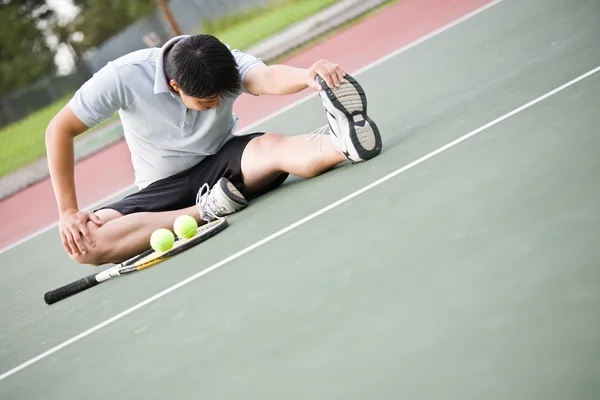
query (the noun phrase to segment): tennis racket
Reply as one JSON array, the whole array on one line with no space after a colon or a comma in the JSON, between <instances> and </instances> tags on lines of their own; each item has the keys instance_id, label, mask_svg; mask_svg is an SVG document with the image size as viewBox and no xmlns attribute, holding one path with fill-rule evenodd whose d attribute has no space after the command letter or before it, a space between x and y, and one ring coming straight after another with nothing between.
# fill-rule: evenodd
<instances>
[{"instance_id":1,"label":"tennis racket","mask_svg":"<svg viewBox=\"0 0 600 400\"><path fill-rule=\"evenodd\" d=\"M198 227L195 235L190 238L185 239L177 237L172 248L163 252L158 252L150 249L126 261L96 274L93 274L56 289L46 292L44 296L45 303L49 305L91 288L112 278L133 273L155 265L207 240L223 230L229 225L226 219L220 219L215 221L207 223Z\"/></svg>"}]
</instances>

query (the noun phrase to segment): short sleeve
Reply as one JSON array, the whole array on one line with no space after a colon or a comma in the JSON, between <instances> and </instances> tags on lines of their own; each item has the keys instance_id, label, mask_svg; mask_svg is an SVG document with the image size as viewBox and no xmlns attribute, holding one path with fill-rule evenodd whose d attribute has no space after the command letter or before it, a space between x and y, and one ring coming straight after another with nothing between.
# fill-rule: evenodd
<instances>
[{"instance_id":1,"label":"short sleeve","mask_svg":"<svg viewBox=\"0 0 600 400\"><path fill-rule=\"evenodd\" d=\"M250 70L256 66L265 66L265 63L260 59L247 53L242 52L234 49L232 53L237 63L240 76L243 83L246 75ZM249 93L243 85L242 86L244 93Z\"/></svg>"},{"instance_id":2,"label":"short sleeve","mask_svg":"<svg viewBox=\"0 0 600 400\"><path fill-rule=\"evenodd\" d=\"M87 81L79 88L70 101L69 105L75 115L87 126L91 128L112 117L118 110L124 106L124 89L121 84L116 68L112 63L109 63L98 71Z\"/></svg>"}]
</instances>

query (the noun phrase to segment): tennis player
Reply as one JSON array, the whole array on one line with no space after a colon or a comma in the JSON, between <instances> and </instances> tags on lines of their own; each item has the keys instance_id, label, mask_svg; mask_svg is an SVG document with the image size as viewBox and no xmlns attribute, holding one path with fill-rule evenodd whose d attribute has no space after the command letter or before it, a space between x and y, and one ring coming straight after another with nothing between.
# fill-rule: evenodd
<instances>
[{"instance_id":1,"label":"tennis player","mask_svg":"<svg viewBox=\"0 0 600 400\"><path fill-rule=\"evenodd\" d=\"M63 245L72 259L79 263L95 265L121 262L149 248L149 236L157 228L172 228L175 218L182 214L190 214L200 223L223 217L245 208L250 200L280 186L290 174L306 178L317 176L346 160L361 162L376 156L381 152L381 137L376 125L366 114L366 98L360 85L338 65L326 60L317 61L308 69L279 65L266 66L261 60L249 54L231 49L210 34L175 36L162 47L138 50L110 62L80 87L68 104L55 116L47 128L46 140L49 169L60 216L59 229ZM135 173L137 192L93 212L79 210L74 181L73 138L112 116L119 113ZM298 92L309 86L321 96L328 122L320 132L287 137L279 133L259 132L246 135L234 135L239 121L232 110L235 100L243 93L254 95L284 95Z\"/></svg>"}]
</instances>

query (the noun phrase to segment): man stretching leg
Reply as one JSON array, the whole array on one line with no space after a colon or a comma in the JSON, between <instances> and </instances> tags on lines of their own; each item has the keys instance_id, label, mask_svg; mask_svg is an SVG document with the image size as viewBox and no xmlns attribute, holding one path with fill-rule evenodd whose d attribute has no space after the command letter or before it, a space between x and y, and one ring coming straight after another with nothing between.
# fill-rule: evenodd
<instances>
[{"instance_id":1,"label":"man stretching leg","mask_svg":"<svg viewBox=\"0 0 600 400\"><path fill-rule=\"evenodd\" d=\"M135 51L107 64L82 86L67 105L56 115L47 128L46 143L50 174L60 214L59 229L63 245L72 259L79 263L95 265L121 262L149 248L149 236L157 228L171 228L178 215L189 214L201 224L246 208L248 201L281 185L290 174L306 178L317 176L347 159L357 163L378 156L383 145L376 125L366 114L366 98L360 85L337 65L322 59L307 69L281 65L266 66L261 60L227 46L209 34L175 36L162 47ZM113 116L115 112L119 113L134 169L138 192L93 212L79 210L74 181L73 139L78 135ZM308 87L318 91L323 103L328 121L329 138L312 139L315 135L284 136L278 133L259 132L236 137L237 117L232 113L234 101L244 92L254 95L282 95L296 93Z\"/></svg>"}]
</instances>

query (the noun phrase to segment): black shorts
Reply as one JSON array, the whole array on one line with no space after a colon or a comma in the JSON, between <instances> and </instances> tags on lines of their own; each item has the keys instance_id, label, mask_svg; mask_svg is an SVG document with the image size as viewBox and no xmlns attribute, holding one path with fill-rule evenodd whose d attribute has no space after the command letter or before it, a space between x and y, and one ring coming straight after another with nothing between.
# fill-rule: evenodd
<instances>
[{"instance_id":1,"label":"black shorts","mask_svg":"<svg viewBox=\"0 0 600 400\"><path fill-rule=\"evenodd\" d=\"M287 178L289 174L283 173L270 184L263 188L260 192L249 193L244 185L241 167L241 160L245 147L251 140L265 133L256 133L251 135L237 136L230 140L214 155L206 157L199 163L189 169L155 182L137 192L126 197L121 200L103 207L100 209L113 209L124 215L139 212L155 212L177 210L189 207L195 204L198 190L205 184L212 188L215 183L222 177L228 178L248 200L255 198L280 186Z\"/></svg>"}]
</instances>

